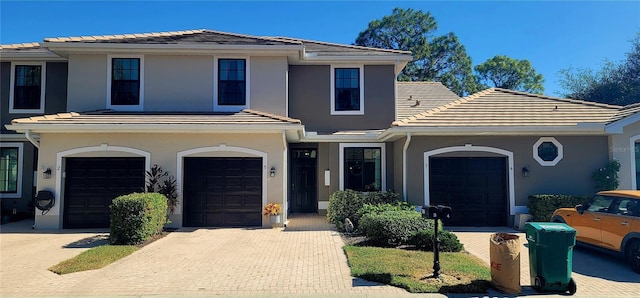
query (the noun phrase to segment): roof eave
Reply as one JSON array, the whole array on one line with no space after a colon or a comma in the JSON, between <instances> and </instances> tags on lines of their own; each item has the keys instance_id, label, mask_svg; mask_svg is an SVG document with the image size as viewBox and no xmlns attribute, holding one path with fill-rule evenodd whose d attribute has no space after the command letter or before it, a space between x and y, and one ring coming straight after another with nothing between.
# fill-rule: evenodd
<instances>
[{"instance_id":1,"label":"roof eave","mask_svg":"<svg viewBox=\"0 0 640 298\"><path fill-rule=\"evenodd\" d=\"M608 133L615 134L619 134L623 133L624 127L640 121L640 112L639 112L613 122L606 125L606 130Z\"/></svg>"},{"instance_id":2,"label":"roof eave","mask_svg":"<svg viewBox=\"0 0 640 298\"><path fill-rule=\"evenodd\" d=\"M301 45L234 45L222 44L200 43L176 44L153 44L131 43L101 43L57 42L43 42L41 46L55 52L79 52L114 51L129 51L134 50L157 51L187 51L210 50L229 50L284 51L300 51L304 47Z\"/></svg>"},{"instance_id":3,"label":"roof eave","mask_svg":"<svg viewBox=\"0 0 640 298\"><path fill-rule=\"evenodd\" d=\"M327 62L336 61L346 62L353 61L387 61L396 62L401 61L407 63L413 59L411 55L400 54L378 55L327 55L319 56L309 55L308 52L306 53L302 60L309 61Z\"/></svg>"},{"instance_id":4,"label":"roof eave","mask_svg":"<svg viewBox=\"0 0 640 298\"><path fill-rule=\"evenodd\" d=\"M261 123L263 124L65 124L37 123L12 123L4 126L9 130L13 130L19 133L23 133L28 130L35 133L174 133L178 132L183 133L236 133L240 132L249 133L266 133L275 132L280 133L284 130L303 130L303 125L294 123L270 124Z\"/></svg>"},{"instance_id":5,"label":"roof eave","mask_svg":"<svg viewBox=\"0 0 640 298\"><path fill-rule=\"evenodd\" d=\"M603 123L584 123L573 126L472 126L474 127L462 126L431 127L425 126L394 126L384 131L379 137L380 140L387 140L398 135L403 135L410 132L414 135L453 136L461 136L480 135L484 136L491 135L501 136L514 135L606 135L605 126Z\"/></svg>"},{"instance_id":6,"label":"roof eave","mask_svg":"<svg viewBox=\"0 0 640 298\"><path fill-rule=\"evenodd\" d=\"M11 60L27 60L31 61L36 60L45 60L49 61L54 60L66 61L67 59L49 51L35 52L34 51L28 52L4 52L0 51L0 61Z\"/></svg>"}]
</instances>

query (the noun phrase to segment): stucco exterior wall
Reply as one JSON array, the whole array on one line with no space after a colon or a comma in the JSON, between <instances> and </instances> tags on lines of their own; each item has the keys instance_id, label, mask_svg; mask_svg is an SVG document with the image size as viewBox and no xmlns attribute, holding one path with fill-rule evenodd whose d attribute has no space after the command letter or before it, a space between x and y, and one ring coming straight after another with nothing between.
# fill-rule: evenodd
<instances>
[{"instance_id":1,"label":"stucco exterior wall","mask_svg":"<svg viewBox=\"0 0 640 298\"><path fill-rule=\"evenodd\" d=\"M618 189L638 189L638 181L634 181L637 169L635 165L635 147L634 143L640 142L640 121L623 127L623 133L609 136L610 143L609 152L610 158L618 160L620 164L619 178L620 182Z\"/></svg>"},{"instance_id":2,"label":"stucco exterior wall","mask_svg":"<svg viewBox=\"0 0 640 298\"><path fill-rule=\"evenodd\" d=\"M606 136L554 136L563 146L563 159L554 166L541 166L533 157L533 146L540 138L536 136L472 137L431 137L413 136L412 140L407 152L407 196L410 203L416 205L424 204L424 175L425 168L424 153L432 150L449 147L470 145L490 147L513 152L513 162L515 206L516 210L511 210L511 214L525 211L528 196L534 194L564 194L587 195L593 194L592 172L605 165L607 161L608 143ZM502 156L499 154L488 152L463 152L453 152L437 156L462 156L469 157ZM530 172L529 177L522 177L522 167L527 167Z\"/></svg>"},{"instance_id":3,"label":"stucco exterior wall","mask_svg":"<svg viewBox=\"0 0 640 298\"><path fill-rule=\"evenodd\" d=\"M58 199L55 205L46 215L36 215L36 227L40 229L56 229L62 227L62 212L64 204L64 168L64 157L60 164L57 158L58 153L74 149L92 147L92 151L65 156L66 157L104 157L127 156L141 156L130 152L114 151L109 148L123 147L146 152L150 155L149 165L157 164L177 178L180 197L180 203L176 212L172 217L172 225L178 227L182 225L182 201L181 187L183 183L178 166L178 153L187 150L209 147L215 147L215 151L204 152L187 156L213 157L234 156L257 157L234 148L243 148L262 152L267 155L266 166L263 170L263 175L268 180L265 189L266 197L263 201L283 204L286 209L286 195L284 191L284 186L287 164L284 155L284 147L281 134L164 134L132 134L42 134L39 167L49 167L54 170L51 179L43 179L39 177L38 190L52 190ZM275 177L269 177L268 171L272 166L279 170ZM264 217L263 225L269 225L268 218Z\"/></svg>"},{"instance_id":4,"label":"stucco exterior wall","mask_svg":"<svg viewBox=\"0 0 640 298\"><path fill-rule=\"evenodd\" d=\"M364 65L364 115L331 115L331 70L330 65L310 66L291 65L289 69L289 117L300 119L305 125L307 131L328 132L347 130L387 129L393 121L395 116L395 80L394 67L390 65Z\"/></svg>"},{"instance_id":5,"label":"stucco exterior wall","mask_svg":"<svg viewBox=\"0 0 640 298\"><path fill-rule=\"evenodd\" d=\"M95 54L93 55L70 55L68 59L68 66L69 70L68 83L67 111L79 112L99 110L106 108L107 82L107 56Z\"/></svg>"},{"instance_id":6,"label":"stucco exterior wall","mask_svg":"<svg viewBox=\"0 0 640 298\"><path fill-rule=\"evenodd\" d=\"M251 100L250 105L252 109L284 116L288 115L286 102L287 94L287 81L288 63L286 57L251 57L250 67L251 83L251 90L250 88Z\"/></svg>"}]
</instances>

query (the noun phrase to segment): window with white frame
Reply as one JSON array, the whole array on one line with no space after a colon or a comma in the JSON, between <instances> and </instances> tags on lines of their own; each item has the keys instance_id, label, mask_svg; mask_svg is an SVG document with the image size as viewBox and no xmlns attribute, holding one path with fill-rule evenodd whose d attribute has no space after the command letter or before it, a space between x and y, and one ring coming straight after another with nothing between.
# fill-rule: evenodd
<instances>
[{"instance_id":1,"label":"window with white frame","mask_svg":"<svg viewBox=\"0 0 640 298\"><path fill-rule=\"evenodd\" d=\"M235 112L249 107L249 100L250 96L249 87L249 59L243 58L217 58L215 64L215 73L216 73L214 111L231 112Z\"/></svg>"},{"instance_id":2,"label":"window with white frame","mask_svg":"<svg viewBox=\"0 0 640 298\"><path fill-rule=\"evenodd\" d=\"M23 144L19 143L4 143L2 147L0 147L0 196L8 198L17 198L21 196L22 170L23 148Z\"/></svg>"},{"instance_id":3,"label":"window with white frame","mask_svg":"<svg viewBox=\"0 0 640 298\"><path fill-rule=\"evenodd\" d=\"M533 146L533 158L542 166L555 166L563 157L563 148L562 144L552 137L541 137Z\"/></svg>"},{"instance_id":4,"label":"window with white frame","mask_svg":"<svg viewBox=\"0 0 640 298\"><path fill-rule=\"evenodd\" d=\"M42 62L18 62L12 63L10 79L10 100L9 113L44 113L45 99L45 89L46 63Z\"/></svg>"},{"instance_id":5,"label":"window with white frame","mask_svg":"<svg viewBox=\"0 0 640 298\"><path fill-rule=\"evenodd\" d=\"M382 191L386 189L385 180L385 172L384 163L385 161L384 144L340 144L340 189L350 189L356 191L361 191L365 192L374 191Z\"/></svg>"},{"instance_id":6,"label":"window with white frame","mask_svg":"<svg viewBox=\"0 0 640 298\"><path fill-rule=\"evenodd\" d=\"M141 110L143 105L144 91L143 93L144 81L144 62L142 56L122 56L124 57L109 56L108 71L108 84L107 107L116 110Z\"/></svg>"},{"instance_id":7,"label":"window with white frame","mask_svg":"<svg viewBox=\"0 0 640 298\"><path fill-rule=\"evenodd\" d=\"M364 114L364 70L363 66L341 67L331 66L331 115L360 115Z\"/></svg>"}]
</instances>

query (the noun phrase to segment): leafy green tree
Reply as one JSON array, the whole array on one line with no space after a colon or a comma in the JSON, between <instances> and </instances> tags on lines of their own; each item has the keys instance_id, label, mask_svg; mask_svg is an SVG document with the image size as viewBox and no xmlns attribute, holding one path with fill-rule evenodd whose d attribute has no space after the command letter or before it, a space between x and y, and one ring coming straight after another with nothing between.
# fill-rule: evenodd
<instances>
[{"instance_id":1,"label":"leafy green tree","mask_svg":"<svg viewBox=\"0 0 640 298\"><path fill-rule=\"evenodd\" d=\"M559 82L561 87L566 91L563 95L569 98L585 100L609 104L624 105L640 102L640 32L638 32L635 38L631 40L631 50L626 53L626 59L620 63L614 63L606 59L601 69L595 72L591 69L583 68L576 69L572 68L562 69L560 72L561 77Z\"/></svg>"},{"instance_id":2,"label":"leafy green tree","mask_svg":"<svg viewBox=\"0 0 640 298\"><path fill-rule=\"evenodd\" d=\"M544 80L543 76L537 73L528 60L517 60L507 56L497 55L483 63L475 66L474 68L479 79L482 84L488 87L494 87L541 94L544 90L543 84Z\"/></svg>"},{"instance_id":3,"label":"leafy green tree","mask_svg":"<svg viewBox=\"0 0 640 298\"><path fill-rule=\"evenodd\" d=\"M389 49L395 49L411 51L414 59L405 68L399 76L400 81L439 81L461 96L479 91L479 88L472 74L472 62L465 49L453 32L440 36L434 35L437 28L437 22L430 13L411 9L394 8L391 15L370 22L367 29L359 33L355 41L356 45Z\"/></svg>"}]
</instances>

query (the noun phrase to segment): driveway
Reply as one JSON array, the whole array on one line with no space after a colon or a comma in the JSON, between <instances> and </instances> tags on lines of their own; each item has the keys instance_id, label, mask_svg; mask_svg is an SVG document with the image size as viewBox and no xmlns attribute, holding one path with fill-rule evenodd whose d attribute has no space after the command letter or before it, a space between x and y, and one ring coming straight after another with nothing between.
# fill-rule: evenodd
<instances>
[{"instance_id":1,"label":"driveway","mask_svg":"<svg viewBox=\"0 0 640 298\"><path fill-rule=\"evenodd\" d=\"M35 231L30 229L30 223L24 222L3 225L0 237L0 296L51 296L96 295L107 296L122 295L211 296L215 295L234 296L325 296L392 297L408 295L405 290L352 278L342 248L343 243L341 237L321 216L304 216L291 219L287 228L262 229L182 229L152 243L129 256L102 269L75 273L60 276L46 270L51 266L76 255L92 246L103 243L107 231L78 231L74 230L52 231ZM435 298L443 295L428 295Z\"/></svg>"},{"instance_id":2,"label":"driveway","mask_svg":"<svg viewBox=\"0 0 640 298\"><path fill-rule=\"evenodd\" d=\"M574 248L572 266L573 271L571 276L577 282L577 296L590 297L640 297L640 275L632 271L624 261L600 252L578 246ZM490 258L489 251L491 234L498 232L514 233L520 236L521 244L521 264L520 283L523 287L523 295L538 294L530 287L529 258L526 237L525 233L507 227L491 228L478 228L474 227L468 228L456 227L448 229L454 232L464 245L465 250L477 256L489 264Z\"/></svg>"}]
</instances>

